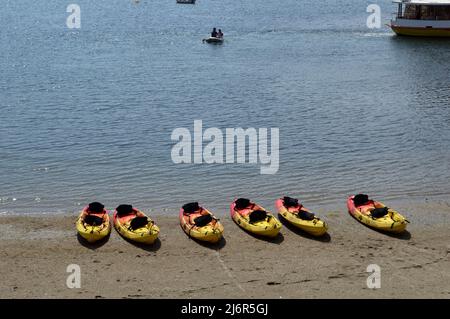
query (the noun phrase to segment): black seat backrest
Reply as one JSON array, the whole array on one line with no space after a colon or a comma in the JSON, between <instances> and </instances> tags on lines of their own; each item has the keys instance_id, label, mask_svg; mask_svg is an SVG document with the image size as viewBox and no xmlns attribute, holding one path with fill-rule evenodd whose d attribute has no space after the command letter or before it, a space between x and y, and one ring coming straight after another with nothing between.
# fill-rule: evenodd
<instances>
[{"instance_id":1,"label":"black seat backrest","mask_svg":"<svg viewBox=\"0 0 450 319\"><path fill-rule=\"evenodd\" d=\"M366 204L369 200L369 199L368 195L364 194L358 194L354 196L353 201L355 205L356 206L360 206Z\"/></svg>"},{"instance_id":2,"label":"black seat backrest","mask_svg":"<svg viewBox=\"0 0 450 319\"><path fill-rule=\"evenodd\" d=\"M182 206L183 211L187 214L189 214L193 213L198 210L200 209L198 202L190 202L192 203L188 203Z\"/></svg>"},{"instance_id":3,"label":"black seat backrest","mask_svg":"<svg viewBox=\"0 0 450 319\"><path fill-rule=\"evenodd\" d=\"M98 202L93 202L88 205L88 211L91 212L98 213L102 213L104 210L104 205Z\"/></svg>"},{"instance_id":4,"label":"black seat backrest","mask_svg":"<svg viewBox=\"0 0 450 319\"><path fill-rule=\"evenodd\" d=\"M265 220L267 216L267 212L263 210L256 210L252 212L251 212L249 216L250 223L254 223L256 222Z\"/></svg>"},{"instance_id":5,"label":"black seat backrest","mask_svg":"<svg viewBox=\"0 0 450 319\"><path fill-rule=\"evenodd\" d=\"M130 228L131 230L135 230L146 226L148 223L149 222L147 217L145 216L140 216L132 219L130 223Z\"/></svg>"},{"instance_id":6,"label":"black seat backrest","mask_svg":"<svg viewBox=\"0 0 450 319\"><path fill-rule=\"evenodd\" d=\"M376 208L372 210L371 211L370 213L373 218L380 218L388 214L388 209L387 207L384 207L380 208Z\"/></svg>"},{"instance_id":7,"label":"black seat backrest","mask_svg":"<svg viewBox=\"0 0 450 319\"><path fill-rule=\"evenodd\" d=\"M239 210L243 209L249 206L250 204L250 200L245 198L238 198L235 202L235 208Z\"/></svg>"},{"instance_id":8,"label":"black seat backrest","mask_svg":"<svg viewBox=\"0 0 450 319\"><path fill-rule=\"evenodd\" d=\"M297 215L300 219L305 220L309 220L307 221L314 220L315 216L315 214L302 210L300 210Z\"/></svg>"},{"instance_id":9,"label":"black seat backrest","mask_svg":"<svg viewBox=\"0 0 450 319\"><path fill-rule=\"evenodd\" d=\"M120 217L126 216L131 214L132 212L133 214L133 209L132 205L123 204L121 205L120 205L116 208L117 214Z\"/></svg>"},{"instance_id":10,"label":"black seat backrest","mask_svg":"<svg viewBox=\"0 0 450 319\"><path fill-rule=\"evenodd\" d=\"M84 221L87 225L94 226L100 226L103 222L103 218L93 215L86 215L84 219Z\"/></svg>"},{"instance_id":11,"label":"black seat backrest","mask_svg":"<svg viewBox=\"0 0 450 319\"><path fill-rule=\"evenodd\" d=\"M194 222L196 226L201 227L208 225L213 219L211 215L209 214L205 215L203 215L198 217L194 219Z\"/></svg>"},{"instance_id":12,"label":"black seat backrest","mask_svg":"<svg viewBox=\"0 0 450 319\"><path fill-rule=\"evenodd\" d=\"M298 205L298 199L293 198L285 196L283 199L284 206L288 208L291 207L297 207Z\"/></svg>"}]
</instances>

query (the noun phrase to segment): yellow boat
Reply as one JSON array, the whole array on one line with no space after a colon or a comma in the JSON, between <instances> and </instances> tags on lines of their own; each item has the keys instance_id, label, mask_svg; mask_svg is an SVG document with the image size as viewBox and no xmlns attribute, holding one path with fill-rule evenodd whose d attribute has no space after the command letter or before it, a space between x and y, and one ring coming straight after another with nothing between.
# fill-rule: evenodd
<instances>
[{"instance_id":1,"label":"yellow boat","mask_svg":"<svg viewBox=\"0 0 450 319\"><path fill-rule=\"evenodd\" d=\"M114 225L119 234L125 238L132 241L144 244L153 244L158 237L160 231L158 226L147 216L141 211L132 207L131 205L119 205L114 212Z\"/></svg>"},{"instance_id":2,"label":"yellow boat","mask_svg":"<svg viewBox=\"0 0 450 319\"><path fill-rule=\"evenodd\" d=\"M245 230L256 235L270 237L276 237L282 228L280 221L268 211L261 206L258 205L245 198L239 198L232 203L230 207L230 213L232 218L236 223L239 226Z\"/></svg>"},{"instance_id":3,"label":"yellow boat","mask_svg":"<svg viewBox=\"0 0 450 319\"><path fill-rule=\"evenodd\" d=\"M348 212L355 218L362 223L370 227L383 231L397 233L404 232L409 221L398 212L384 205L383 203L369 199L367 195L363 194L359 194L354 196L350 196L347 201Z\"/></svg>"},{"instance_id":4,"label":"yellow boat","mask_svg":"<svg viewBox=\"0 0 450 319\"><path fill-rule=\"evenodd\" d=\"M224 228L223 226L215 216L205 208L199 206L197 202L185 204L180 210L179 216L181 228L188 236L198 240L213 243L219 242L223 236Z\"/></svg>"},{"instance_id":5,"label":"yellow boat","mask_svg":"<svg viewBox=\"0 0 450 319\"><path fill-rule=\"evenodd\" d=\"M280 215L285 219L291 224L300 229L314 236L322 236L327 232L328 228L327 224L316 216L310 211L302 205L298 203L298 200L293 198L287 197L278 199L275 203L275 205Z\"/></svg>"},{"instance_id":6,"label":"yellow boat","mask_svg":"<svg viewBox=\"0 0 450 319\"><path fill-rule=\"evenodd\" d=\"M91 203L82 210L76 222L76 228L80 236L90 243L93 243L103 239L110 234L111 229L110 220L109 216L101 203L94 202Z\"/></svg>"}]
</instances>

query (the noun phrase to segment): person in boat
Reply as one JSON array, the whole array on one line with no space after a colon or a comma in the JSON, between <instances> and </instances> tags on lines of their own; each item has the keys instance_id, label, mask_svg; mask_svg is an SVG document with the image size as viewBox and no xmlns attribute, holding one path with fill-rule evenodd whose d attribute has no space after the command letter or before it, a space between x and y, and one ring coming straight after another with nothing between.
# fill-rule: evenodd
<instances>
[{"instance_id":1,"label":"person in boat","mask_svg":"<svg viewBox=\"0 0 450 319\"><path fill-rule=\"evenodd\" d=\"M212 37L216 38L218 35L216 28L213 28L213 31L211 33L211 37Z\"/></svg>"},{"instance_id":2,"label":"person in boat","mask_svg":"<svg viewBox=\"0 0 450 319\"><path fill-rule=\"evenodd\" d=\"M219 29L217 35L218 38L223 38L223 34L221 29Z\"/></svg>"}]
</instances>

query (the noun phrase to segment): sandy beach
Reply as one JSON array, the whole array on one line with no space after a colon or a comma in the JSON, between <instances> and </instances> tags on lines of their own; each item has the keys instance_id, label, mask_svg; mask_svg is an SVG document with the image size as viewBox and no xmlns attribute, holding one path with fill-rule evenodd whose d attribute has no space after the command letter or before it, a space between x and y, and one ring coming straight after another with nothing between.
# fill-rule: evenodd
<instances>
[{"instance_id":1,"label":"sandy beach","mask_svg":"<svg viewBox=\"0 0 450 319\"><path fill-rule=\"evenodd\" d=\"M282 235L274 240L264 240L251 236L240 229L226 215L222 219L225 229L225 241L215 246L208 246L189 239L181 230L176 216L154 216L161 229L160 240L151 247L137 246L122 239L114 229L107 241L97 245L87 245L77 238L74 225L76 216L14 217L0 217L0 275L1 279L0 298L450 298L450 235L448 222L428 223L417 223L421 218L412 218L408 232L400 236L386 235L365 227L344 212L331 212L324 215L330 225L329 236L317 240L284 225ZM365 271L369 264L378 264L381 269L381 289L368 289L366 282L369 273ZM68 289L66 285L68 264L78 264L81 268L81 288ZM450 212L448 205L442 204L438 210L447 217Z\"/></svg>"}]
</instances>

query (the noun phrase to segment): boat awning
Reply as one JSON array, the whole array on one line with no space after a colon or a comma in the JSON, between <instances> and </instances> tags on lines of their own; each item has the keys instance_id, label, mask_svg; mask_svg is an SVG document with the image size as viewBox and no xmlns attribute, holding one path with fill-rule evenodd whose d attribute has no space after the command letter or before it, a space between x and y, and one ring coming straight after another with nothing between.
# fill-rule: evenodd
<instances>
[{"instance_id":1,"label":"boat awning","mask_svg":"<svg viewBox=\"0 0 450 319\"><path fill-rule=\"evenodd\" d=\"M450 5L450 0L393 0L393 3L403 3L407 4L424 5L430 5L428 6L437 5Z\"/></svg>"}]
</instances>

